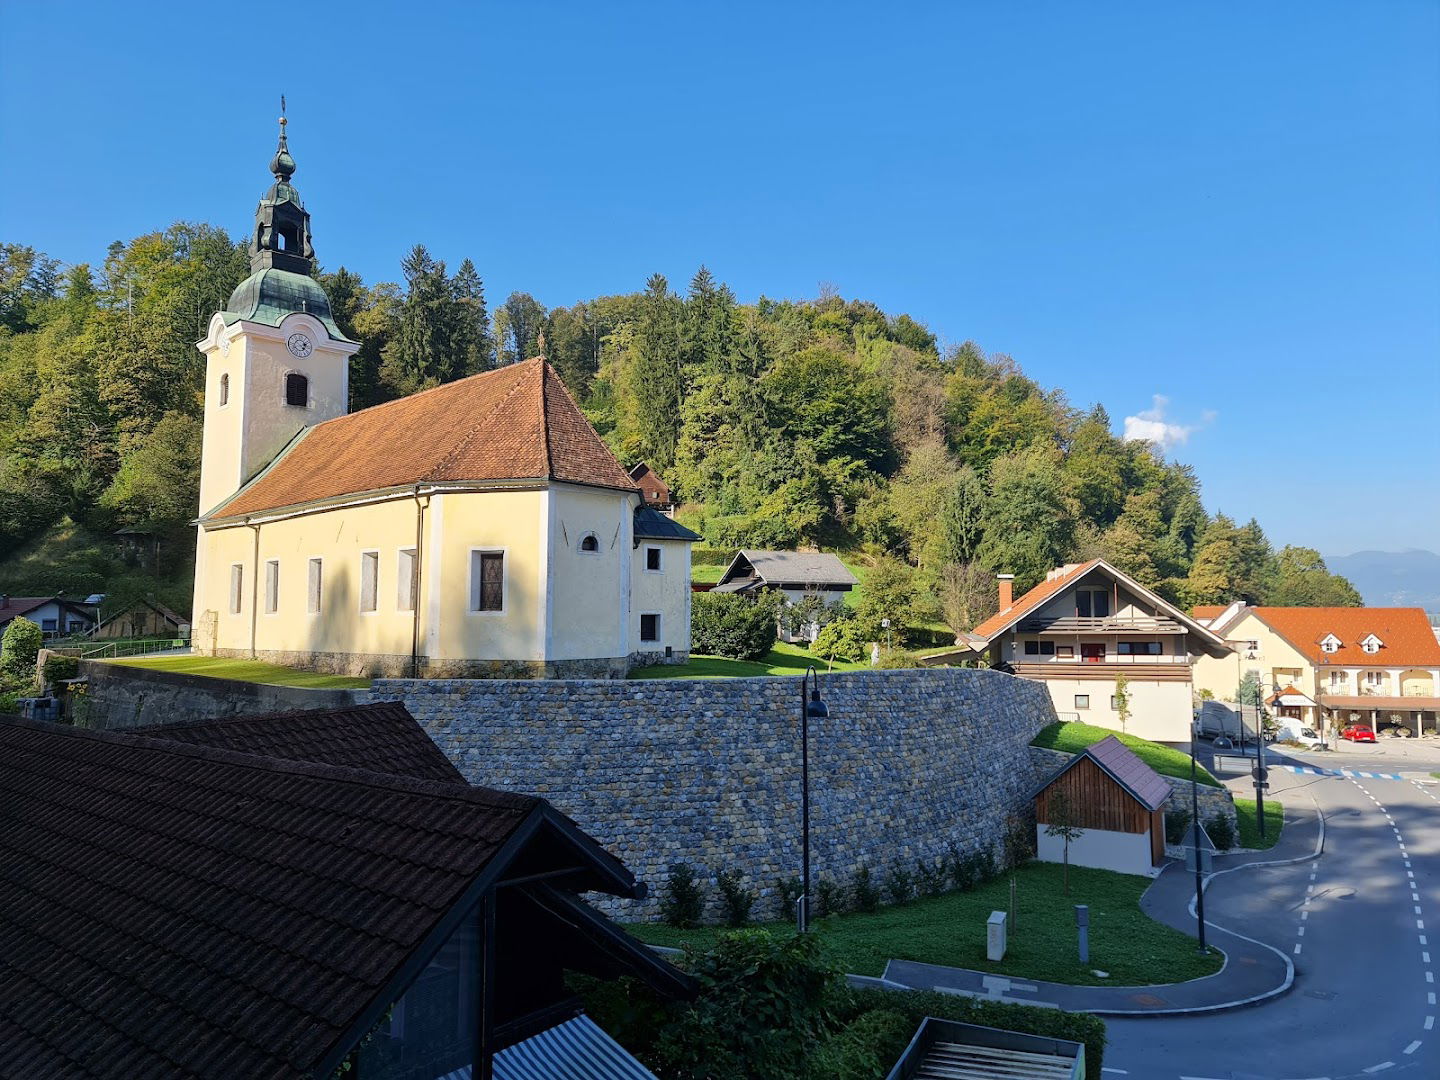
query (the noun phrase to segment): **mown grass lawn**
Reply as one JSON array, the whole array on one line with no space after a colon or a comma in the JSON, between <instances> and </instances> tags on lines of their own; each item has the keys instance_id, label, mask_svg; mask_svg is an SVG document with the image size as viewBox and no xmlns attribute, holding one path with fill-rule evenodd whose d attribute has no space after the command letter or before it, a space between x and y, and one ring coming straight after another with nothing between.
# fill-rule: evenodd
<instances>
[{"instance_id":1,"label":"mown grass lawn","mask_svg":"<svg viewBox=\"0 0 1440 1080\"><path fill-rule=\"evenodd\" d=\"M1076 722L1050 724L1032 740L1032 745L1075 754L1111 735L1115 735L1144 761L1160 774L1188 780L1191 775L1191 760L1188 754L1167 746L1104 728ZM1220 782L1202 766L1197 766L1196 775L1198 782L1210 786L1221 787Z\"/></svg>"},{"instance_id":2,"label":"mown grass lawn","mask_svg":"<svg viewBox=\"0 0 1440 1080\"><path fill-rule=\"evenodd\" d=\"M970 891L923 899L869 913L853 913L822 919L815 924L831 960L848 973L879 976L890 958L969 968L1007 976L1081 985L1142 985L1180 981L1215 973L1223 963L1219 952L1199 956L1194 939L1145 916L1138 904L1151 879L1080 867L1070 868L1071 894L1064 896L1061 865L1033 862L1017 870L1017 913L1010 928L1006 960L995 964L986 960L986 921L993 910L1009 910L1009 875ZM648 943L669 946L709 944L722 928L676 929L660 923L627 925L630 932ZM1079 962L1074 907L1089 904L1091 959L1085 966ZM793 933L793 923L766 924L776 933ZM1105 980L1093 976L1092 968L1109 973Z\"/></svg>"},{"instance_id":3,"label":"mown grass lawn","mask_svg":"<svg viewBox=\"0 0 1440 1080\"><path fill-rule=\"evenodd\" d=\"M1265 808L1266 836L1262 839L1259 834L1259 817L1257 800L1236 797L1234 801L1236 810L1239 836L1239 847L1262 850L1274 847L1279 838L1283 827L1283 805L1272 799L1266 799Z\"/></svg>"},{"instance_id":4,"label":"mown grass lawn","mask_svg":"<svg viewBox=\"0 0 1440 1080\"><path fill-rule=\"evenodd\" d=\"M757 661L743 661L714 656L693 654L687 663L679 665L655 665L635 669L628 677L635 679L721 678L780 675L801 675L812 663L819 672L865 669L867 664L841 661L831 662L814 656L808 651L797 645L778 642L765 657Z\"/></svg>"},{"instance_id":5,"label":"mown grass lawn","mask_svg":"<svg viewBox=\"0 0 1440 1080\"><path fill-rule=\"evenodd\" d=\"M320 689L360 689L369 687L370 679L366 677L350 677L305 671L252 660L199 656L176 655L112 660L107 663L174 673L204 676L265 684Z\"/></svg>"}]
</instances>

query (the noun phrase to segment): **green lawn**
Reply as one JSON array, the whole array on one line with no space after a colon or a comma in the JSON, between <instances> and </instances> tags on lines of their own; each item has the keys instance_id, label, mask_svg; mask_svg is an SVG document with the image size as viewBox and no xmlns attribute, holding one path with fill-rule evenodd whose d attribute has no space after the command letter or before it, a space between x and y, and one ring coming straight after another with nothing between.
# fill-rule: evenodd
<instances>
[{"instance_id":1,"label":"green lawn","mask_svg":"<svg viewBox=\"0 0 1440 1080\"><path fill-rule=\"evenodd\" d=\"M1283 827L1283 806L1272 799L1267 799L1265 805L1266 836L1262 839L1259 834L1257 800L1236 797L1234 803L1236 808L1240 847L1261 850L1273 847L1278 840Z\"/></svg>"},{"instance_id":2,"label":"green lawn","mask_svg":"<svg viewBox=\"0 0 1440 1080\"><path fill-rule=\"evenodd\" d=\"M728 567L717 565L692 565L691 576L692 582L705 584L718 583Z\"/></svg>"},{"instance_id":3,"label":"green lawn","mask_svg":"<svg viewBox=\"0 0 1440 1080\"><path fill-rule=\"evenodd\" d=\"M1010 927L1006 960L995 964L985 960L986 920L992 911L1009 908L1008 875L975 890L929 898L867 914L856 913L823 919L816 924L832 960L848 973L879 975L890 958L963 967L1014 977L1084 985L1140 985L1187 980L1214 973L1222 964L1219 952L1199 956L1194 939L1146 917L1139 908L1139 898L1151 882L1148 878L1079 867L1071 867L1071 895L1062 893L1062 866L1036 862L1017 870L1017 920ZM714 939L716 927L683 931L661 924L628 925L627 930L651 944L677 946L688 942L703 946ZM1089 904L1091 960L1084 966L1078 960L1074 904ZM784 933L791 924L775 923L771 930ZM1110 978L1097 979L1091 969L1106 971Z\"/></svg>"},{"instance_id":4,"label":"green lawn","mask_svg":"<svg viewBox=\"0 0 1440 1080\"><path fill-rule=\"evenodd\" d=\"M828 670L845 671L866 668L868 664L837 661L833 663L814 656L798 645L778 642L763 659L756 661L744 661L693 653L687 663L680 665L654 665L633 670L628 677L635 679L721 678L779 675L801 675L811 663L822 673Z\"/></svg>"},{"instance_id":5,"label":"green lawn","mask_svg":"<svg viewBox=\"0 0 1440 1080\"><path fill-rule=\"evenodd\" d=\"M361 689L370 687L369 677L349 677L305 671L257 661L200 656L175 655L112 660L107 663L167 672L204 676L275 685L321 689Z\"/></svg>"},{"instance_id":6,"label":"green lawn","mask_svg":"<svg viewBox=\"0 0 1440 1080\"><path fill-rule=\"evenodd\" d=\"M1075 722L1050 724L1032 740L1032 745L1070 753L1076 753L1111 735L1115 735L1158 773L1187 780L1191 777L1191 760L1188 754L1173 748L1105 728ZM1196 772L1198 782L1210 786L1220 787L1221 783L1202 766L1198 766Z\"/></svg>"}]
</instances>

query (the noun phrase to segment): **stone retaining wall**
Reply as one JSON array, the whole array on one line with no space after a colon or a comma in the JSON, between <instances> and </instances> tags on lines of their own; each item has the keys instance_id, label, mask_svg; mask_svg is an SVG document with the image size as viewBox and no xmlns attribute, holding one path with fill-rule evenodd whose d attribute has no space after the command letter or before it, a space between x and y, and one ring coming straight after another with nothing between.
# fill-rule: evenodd
<instances>
[{"instance_id":1,"label":"stone retaining wall","mask_svg":"<svg viewBox=\"0 0 1440 1080\"><path fill-rule=\"evenodd\" d=\"M651 887L647 901L610 906L630 918L657 914L669 865L689 862L707 879L726 867L740 870L748 887L761 896L756 915L776 916L776 881L798 877L800 857L800 681L792 677L721 680L551 681L376 680L367 700L401 700L472 783L542 795L568 814ZM1027 743L1056 717L1045 685L985 669L928 669L842 673L822 676L820 687L830 715L810 721L812 872L844 886L863 865L880 881L896 862L913 872L916 862L1002 845L1009 815L1026 813L1037 780ZM713 884L708 892L713 915L719 902Z\"/></svg>"},{"instance_id":2,"label":"stone retaining wall","mask_svg":"<svg viewBox=\"0 0 1440 1080\"><path fill-rule=\"evenodd\" d=\"M344 707L358 702L365 690L310 689L267 685L227 679L159 671L86 659L80 663L80 675L88 680L84 697L73 704L76 725L110 729L237 715L252 715L291 710Z\"/></svg>"}]
</instances>

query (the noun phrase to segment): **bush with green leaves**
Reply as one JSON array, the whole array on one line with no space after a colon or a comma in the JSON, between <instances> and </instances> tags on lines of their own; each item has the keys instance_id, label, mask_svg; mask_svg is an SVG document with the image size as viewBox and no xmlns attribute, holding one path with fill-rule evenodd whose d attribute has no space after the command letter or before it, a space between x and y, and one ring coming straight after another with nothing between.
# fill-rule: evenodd
<instances>
[{"instance_id":1,"label":"bush with green leaves","mask_svg":"<svg viewBox=\"0 0 1440 1080\"><path fill-rule=\"evenodd\" d=\"M1173 809L1166 812L1164 816L1165 837L1168 844L1179 845L1187 843L1190 831L1191 815L1187 809Z\"/></svg>"},{"instance_id":2,"label":"bush with green leaves","mask_svg":"<svg viewBox=\"0 0 1440 1080\"><path fill-rule=\"evenodd\" d=\"M909 1017L895 1010L881 1008L861 1013L820 1044L808 1062L807 1080L874 1080L887 1074L914 1035L918 1025Z\"/></svg>"},{"instance_id":3,"label":"bush with green leaves","mask_svg":"<svg viewBox=\"0 0 1440 1080\"><path fill-rule=\"evenodd\" d=\"M51 654L45 660L42 670L42 682L47 685L52 685L57 682L76 678L79 671L79 657L65 655Z\"/></svg>"},{"instance_id":4,"label":"bush with green leaves","mask_svg":"<svg viewBox=\"0 0 1440 1080\"><path fill-rule=\"evenodd\" d=\"M920 859L916 865L915 880L918 893L928 896L939 895L945 891L949 878L949 873L944 859Z\"/></svg>"},{"instance_id":5,"label":"bush with green leaves","mask_svg":"<svg viewBox=\"0 0 1440 1080\"><path fill-rule=\"evenodd\" d=\"M692 600L691 631L693 652L741 660L759 660L772 649L776 639L776 604L770 600L733 593L711 592L695 594Z\"/></svg>"},{"instance_id":6,"label":"bush with green leaves","mask_svg":"<svg viewBox=\"0 0 1440 1080\"><path fill-rule=\"evenodd\" d=\"M818 910L812 910L812 916L817 917L837 914L842 911L844 902L844 891L838 883L831 879L823 877L814 882Z\"/></svg>"},{"instance_id":7,"label":"bush with green leaves","mask_svg":"<svg viewBox=\"0 0 1440 1080\"><path fill-rule=\"evenodd\" d=\"M875 912L880 906L880 891L873 881L871 872L868 867L862 866L853 874L850 892L850 901L852 909L862 912Z\"/></svg>"},{"instance_id":8,"label":"bush with green leaves","mask_svg":"<svg viewBox=\"0 0 1440 1080\"><path fill-rule=\"evenodd\" d=\"M666 892L661 904L662 918L672 926L683 929L693 928L698 925L703 914L704 902L703 887L697 879L694 869L687 864L678 863L670 866L666 884Z\"/></svg>"},{"instance_id":9,"label":"bush with green leaves","mask_svg":"<svg viewBox=\"0 0 1440 1080\"><path fill-rule=\"evenodd\" d=\"M843 617L833 620L821 628L810 650L816 656L826 660L856 662L866 657L867 643L857 620L852 617Z\"/></svg>"},{"instance_id":10,"label":"bush with green leaves","mask_svg":"<svg viewBox=\"0 0 1440 1080\"><path fill-rule=\"evenodd\" d=\"M922 666L920 659L915 653L900 648L882 648L877 651L874 667L885 669L914 669Z\"/></svg>"},{"instance_id":11,"label":"bush with green leaves","mask_svg":"<svg viewBox=\"0 0 1440 1080\"><path fill-rule=\"evenodd\" d=\"M0 670L14 679L33 679L37 657L43 642L43 633L39 625L21 615L11 621L0 638Z\"/></svg>"},{"instance_id":12,"label":"bush with green leaves","mask_svg":"<svg viewBox=\"0 0 1440 1080\"><path fill-rule=\"evenodd\" d=\"M1218 850L1227 851L1235 846L1236 838L1236 832L1233 820L1228 814L1217 812L1207 823L1205 827L1208 834Z\"/></svg>"},{"instance_id":13,"label":"bush with green leaves","mask_svg":"<svg viewBox=\"0 0 1440 1080\"><path fill-rule=\"evenodd\" d=\"M755 894L745 887L741 872L731 867L718 872L716 876L717 886L720 892L725 915L726 924L731 927L745 927L751 920L751 914L755 901Z\"/></svg>"},{"instance_id":14,"label":"bush with green leaves","mask_svg":"<svg viewBox=\"0 0 1440 1080\"><path fill-rule=\"evenodd\" d=\"M777 918L782 920L795 918L795 903L803 892L802 880L798 877L776 879L774 892L777 906ZM816 915L814 899L811 901L812 915Z\"/></svg>"},{"instance_id":15,"label":"bush with green leaves","mask_svg":"<svg viewBox=\"0 0 1440 1080\"><path fill-rule=\"evenodd\" d=\"M901 862L897 862L892 864L884 882L884 890L887 900L892 904L898 905L906 903L913 898L914 890L914 878Z\"/></svg>"}]
</instances>

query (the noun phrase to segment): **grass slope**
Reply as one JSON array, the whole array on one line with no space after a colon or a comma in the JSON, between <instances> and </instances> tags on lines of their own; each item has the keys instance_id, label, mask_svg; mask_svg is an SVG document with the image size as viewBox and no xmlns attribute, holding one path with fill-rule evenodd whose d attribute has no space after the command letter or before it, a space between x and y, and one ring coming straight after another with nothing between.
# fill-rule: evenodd
<instances>
[{"instance_id":1,"label":"grass slope","mask_svg":"<svg viewBox=\"0 0 1440 1080\"><path fill-rule=\"evenodd\" d=\"M1266 836L1262 839L1259 834L1257 800L1236 797L1234 801L1237 817L1239 847L1262 850L1272 848L1278 842L1283 826L1283 806L1272 799L1267 799L1265 805Z\"/></svg>"},{"instance_id":2,"label":"grass slope","mask_svg":"<svg viewBox=\"0 0 1440 1080\"><path fill-rule=\"evenodd\" d=\"M962 967L1006 976L1080 985L1142 985L1186 980L1214 973L1222 964L1220 954L1198 955L1194 939L1149 918L1139 909L1139 900L1151 879L1080 867L1070 868L1071 895L1063 894L1062 866L1035 862L1017 870L1017 913L1009 932L1007 958L997 964L986 960L986 920L992 911L1009 909L1009 876L1004 876L972 891L928 898L866 914L856 913L822 919L817 925L830 958L848 973L880 976L889 958ZM659 923L628 925L629 932L652 944L674 946L691 943L703 946L714 940L717 928L679 930ZM1078 959L1074 904L1089 904L1091 960L1083 966ZM787 933L792 923L769 924L774 932ZM1092 968L1108 972L1107 980L1094 977Z\"/></svg>"},{"instance_id":3,"label":"grass slope","mask_svg":"<svg viewBox=\"0 0 1440 1080\"><path fill-rule=\"evenodd\" d=\"M1167 746L1104 728L1076 722L1052 724L1043 729L1032 741L1032 745L1073 754L1114 734L1153 769L1163 775L1189 780L1191 775L1191 760L1188 754ZM1197 782L1210 786L1221 787L1220 782L1201 765L1196 770Z\"/></svg>"},{"instance_id":4,"label":"grass slope","mask_svg":"<svg viewBox=\"0 0 1440 1080\"><path fill-rule=\"evenodd\" d=\"M757 661L744 661L693 653L687 663L679 665L655 665L635 669L628 677L635 679L723 678L781 675L800 675L812 664L820 671L845 671L866 668L866 664L837 661L832 665L827 661L814 656L800 646L778 642L765 657Z\"/></svg>"},{"instance_id":5,"label":"grass slope","mask_svg":"<svg viewBox=\"0 0 1440 1080\"><path fill-rule=\"evenodd\" d=\"M320 689L360 689L370 687L370 678L350 677L305 671L257 661L199 656L176 655L115 660L108 663L173 673L203 676L274 685Z\"/></svg>"}]
</instances>

